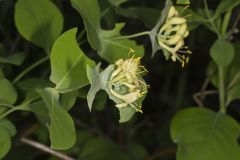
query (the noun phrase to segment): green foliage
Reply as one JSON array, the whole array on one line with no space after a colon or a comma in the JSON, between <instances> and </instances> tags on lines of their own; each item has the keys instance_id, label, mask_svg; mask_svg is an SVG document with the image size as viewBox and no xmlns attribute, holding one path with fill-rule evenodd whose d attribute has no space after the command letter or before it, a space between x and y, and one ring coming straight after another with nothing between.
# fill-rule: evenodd
<instances>
[{"instance_id":1,"label":"green foliage","mask_svg":"<svg viewBox=\"0 0 240 160\"><path fill-rule=\"evenodd\" d=\"M7 153L10 149L11 147L11 140L10 136L7 132L7 131L1 128L0 129L0 142L1 146L0 151L0 158L3 158Z\"/></svg>"},{"instance_id":2,"label":"green foliage","mask_svg":"<svg viewBox=\"0 0 240 160\"><path fill-rule=\"evenodd\" d=\"M86 27L89 42L93 48L99 50L101 47L101 43L99 39L101 30L100 23L100 11L99 7L98 2L97 0L90 0L92 1L86 0L71 0L71 2L73 6L81 15L84 21L84 23Z\"/></svg>"},{"instance_id":3,"label":"green foliage","mask_svg":"<svg viewBox=\"0 0 240 160\"><path fill-rule=\"evenodd\" d=\"M87 158L90 160L104 160L109 159L113 157L117 160L122 160L122 159L126 160L130 160L126 154L120 150L120 148L110 141L105 139L99 138L93 138L86 143L84 148L80 155L80 159ZM96 154L91 154L94 153Z\"/></svg>"},{"instance_id":4,"label":"green foliage","mask_svg":"<svg viewBox=\"0 0 240 160\"><path fill-rule=\"evenodd\" d=\"M180 4L190 4L190 0L177 0L177 2L175 3Z\"/></svg>"},{"instance_id":5,"label":"green foliage","mask_svg":"<svg viewBox=\"0 0 240 160\"><path fill-rule=\"evenodd\" d=\"M0 79L0 84L1 88L0 93L0 101L1 103L14 104L16 102L17 98L17 93L14 87L10 81L6 79Z\"/></svg>"},{"instance_id":6,"label":"green foliage","mask_svg":"<svg viewBox=\"0 0 240 160\"><path fill-rule=\"evenodd\" d=\"M235 7L240 4L240 1L238 0L221 0L221 1L218 5L215 12L214 17L218 17L223 13L227 11L229 11L233 9Z\"/></svg>"},{"instance_id":7,"label":"green foliage","mask_svg":"<svg viewBox=\"0 0 240 160\"><path fill-rule=\"evenodd\" d=\"M0 63L5 63L14 65L18 66L22 64L26 56L26 54L22 52L19 52L15 53L7 57L0 57Z\"/></svg>"},{"instance_id":8,"label":"green foliage","mask_svg":"<svg viewBox=\"0 0 240 160\"><path fill-rule=\"evenodd\" d=\"M177 157L178 160L200 160L204 159L215 160L225 160L231 157L231 159L236 160L240 159L240 155L239 151L240 147L237 141L239 135L240 127L238 123L229 116L220 112L221 113L216 113L212 111L205 109L195 108L191 108L180 111L176 114L172 121L171 128L171 136L174 142L178 144L178 148ZM201 154L198 152L201 151Z\"/></svg>"},{"instance_id":9,"label":"green foliage","mask_svg":"<svg viewBox=\"0 0 240 160\"><path fill-rule=\"evenodd\" d=\"M119 59L124 58L122 59L129 58L129 49L131 48L135 51L135 55L138 57L142 57L144 53L144 49L142 46L138 46L135 42L127 39L120 39L122 38L118 36L121 36L120 31L124 26L126 24L122 23L118 23L113 30L109 31L107 30L103 30L101 33L101 49L99 53L100 56L105 58L107 61L113 63Z\"/></svg>"},{"instance_id":10,"label":"green foliage","mask_svg":"<svg viewBox=\"0 0 240 160\"><path fill-rule=\"evenodd\" d=\"M222 66L228 66L232 61L234 57L235 52L234 49L233 45L229 42L223 39L218 39L213 45L210 51L210 54L213 59L217 65Z\"/></svg>"},{"instance_id":11,"label":"green foliage","mask_svg":"<svg viewBox=\"0 0 240 160\"><path fill-rule=\"evenodd\" d=\"M36 1L28 0L18 0L18 1L15 6L15 19L16 25L18 30L24 38L39 46L43 48L48 52L49 51L51 46L55 40L60 34L62 32L63 26L63 17L61 13L55 5L49 0L34 0Z\"/></svg>"},{"instance_id":12,"label":"green foliage","mask_svg":"<svg viewBox=\"0 0 240 160\"><path fill-rule=\"evenodd\" d=\"M74 123L71 117L67 112L59 103L59 95L55 89L51 88L47 88L45 89L38 89L38 92L47 106L50 119L49 129L51 144L51 148L60 150L64 150L68 149L73 146L76 140L75 130Z\"/></svg>"},{"instance_id":13,"label":"green foliage","mask_svg":"<svg viewBox=\"0 0 240 160\"><path fill-rule=\"evenodd\" d=\"M94 66L94 62L88 58L87 57L79 47L75 38L77 30L78 29L74 28L66 32L59 37L55 42L52 49L51 54L50 61L51 59L51 74L50 78L52 82L56 84L56 88L58 91L63 93L66 92L72 91L80 88L88 84L88 82L86 74L86 67L87 65Z\"/></svg>"},{"instance_id":14,"label":"green foliage","mask_svg":"<svg viewBox=\"0 0 240 160\"><path fill-rule=\"evenodd\" d=\"M81 15L84 21L88 36L88 39L92 47L97 50L99 55L110 63L114 63L116 61L121 58L125 58L129 57L128 52L129 48L132 48L135 52L136 50L136 56L143 56L144 52L144 50L142 46L138 46L134 41L128 40L124 38L121 38L120 30L124 27L124 23L122 23L116 24L115 28L112 30L103 30L100 25L100 21L101 17L99 6L97 0L90 1L86 0L82 0L78 1L74 0L71 0L73 6Z\"/></svg>"},{"instance_id":15,"label":"green foliage","mask_svg":"<svg viewBox=\"0 0 240 160\"><path fill-rule=\"evenodd\" d=\"M150 1L142 0L137 1L121 0L12 0L0 1L0 155L0 159L9 159L13 160L21 158L25 160L42 159L52 160L57 159L66 159L67 154L72 159L104 160L108 159L125 160L159 159L164 160L240 160L239 143L240 130L239 121L240 77L240 59L239 20L238 9L240 0L222 0L208 4L207 0L201 1L192 1L188 8L186 4L190 4L190 0L167 0L163 1L155 0ZM177 69L173 64L163 62L164 57L187 67L181 70ZM194 107L183 109L185 105L195 105L196 102L201 108ZM22 137L32 139L33 145L23 141ZM52 150L49 155L44 152L49 145ZM43 144L45 149L41 152L36 149ZM202 74L207 67L207 76ZM149 74L143 79L147 70ZM192 93L195 101L190 98ZM135 114L137 111L144 114ZM164 55L158 54L161 51Z\"/></svg>"}]
</instances>

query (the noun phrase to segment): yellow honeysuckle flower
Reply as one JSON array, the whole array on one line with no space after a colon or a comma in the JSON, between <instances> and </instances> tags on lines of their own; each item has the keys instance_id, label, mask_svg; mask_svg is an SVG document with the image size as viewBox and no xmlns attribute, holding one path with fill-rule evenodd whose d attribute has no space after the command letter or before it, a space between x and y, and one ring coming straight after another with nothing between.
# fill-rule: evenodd
<instances>
[{"instance_id":1,"label":"yellow honeysuckle flower","mask_svg":"<svg viewBox=\"0 0 240 160\"><path fill-rule=\"evenodd\" d=\"M135 55L134 54L131 58L125 59L121 59L116 62L115 63L116 68L112 73L110 77L109 84L109 90L112 95L113 96L118 99L122 101L122 103L120 103L116 104L116 107L121 108L128 107L132 107L137 112L141 112L142 114L141 105L140 107L138 103L137 105L137 100L145 95L147 91L148 85L142 80L141 75L143 73L148 71L144 67L140 65L140 62L141 58L139 57L135 57ZM130 49L130 53L134 52Z\"/></svg>"},{"instance_id":2,"label":"yellow honeysuckle flower","mask_svg":"<svg viewBox=\"0 0 240 160\"><path fill-rule=\"evenodd\" d=\"M189 34L189 32L187 26L187 21L185 17L181 17L179 13L175 8L174 6L170 7L170 8L166 18L165 22L160 29L158 35L158 42L161 48L171 54L171 58L174 62L178 60L182 63L183 68L185 64L189 62L189 53L190 55L192 51L188 50L188 47L184 45L184 40Z\"/></svg>"}]
</instances>

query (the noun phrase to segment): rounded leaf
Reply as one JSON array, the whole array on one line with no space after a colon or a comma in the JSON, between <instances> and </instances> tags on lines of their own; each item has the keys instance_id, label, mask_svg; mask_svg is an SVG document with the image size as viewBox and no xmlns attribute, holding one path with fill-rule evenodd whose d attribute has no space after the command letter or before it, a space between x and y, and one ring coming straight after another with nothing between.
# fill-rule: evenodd
<instances>
[{"instance_id":1,"label":"rounded leaf","mask_svg":"<svg viewBox=\"0 0 240 160\"><path fill-rule=\"evenodd\" d=\"M62 32L63 26L63 17L61 13L58 8L54 5L54 3L49 0L18 0L15 6L15 21L17 29L24 38L41 47L48 51L55 40L60 34Z\"/></svg>"},{"instance_id":2,"label":"rounded leaf","mask_svg":"<svg viewBox=\"0 0 240 160\"><path fill-rule=\"evenodd\" d=\"M232 61L234 57L235 52L234 47L232 44L224 39L219 39L215 41L215 42L211 48L210 53L212 58L217 65L222 66L228 66Z\"/></svg>"}]
</instances>

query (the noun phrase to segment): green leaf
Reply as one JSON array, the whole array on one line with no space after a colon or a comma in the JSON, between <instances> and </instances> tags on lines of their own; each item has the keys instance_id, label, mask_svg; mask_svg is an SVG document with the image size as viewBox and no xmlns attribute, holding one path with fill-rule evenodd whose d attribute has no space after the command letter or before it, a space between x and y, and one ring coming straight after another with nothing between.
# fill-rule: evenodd
<instances>
[{"instance_id":1,"label":"green leaf","mask_svg":"<svg viewBox=\"0 0 240 160\"><path fill-rule=\"evenodd\" d=\"M63 106L66 111L67 109L67 111L71 109L74 105L77 99L78 93L77 89L76 91L71 91L73 92L63 93L65 94L61 95L60 102L61 106Z\"/></svg>"},{"instance_id":2,"label":"green leaf","mask_svg":"<svg viewBox=\"0 0 240 160\"><path fill-rule=\"evenodd\" d=\"M58 8L54 5L54 3L49 0L18 0L15 6L15 20L16 26L21 35L26 39L39 46L43 48L47 51L49 51L53 43L60 34L62 32L63 26L63 17L61 13Z\"/></svg>"},{"instance_id":3,"label":"green leaf","mask_svg":"<svg viewBox=\"0 0 240 160\"><path fill-rule=\"evenodd\" d=\"M87 76L90 82L91 86L91 87L87 95L87 101L89 109L91 112L93 102L95 98L96 93L101 89L101 80L99 72L100 66L101 64L99 63L93 70L91 67L87 66Z\"/></svg>"},{"instance_id":4,"label":"green leaf","mask_svg":"<svg viewBox=\"0 0 240 160\"><path fill-rule=\"evenodd\" d=\"M10 136L6 130L2 128L0 128L0 147L1 145L0 150L0 159L1 159L7 154L11 147L11 140Z\"/></svg>"},{"instance_id":5,"label":"green leaf","mask_svg":"<svg viewBox=\"0 0 240 160\"><path fill-rule=\"evenodd\" d=\"M216 9L214 17L218 17L223 13L232 9L238 5L240 4L240 1L238 0L221 0L221 1L218 5Z\"/></svg>"},{"instance_id":6,"label":"green leaf","mask_svg":"<svg viewBox=\"0 0 240 160\"><path fill-rule=\"evenodd\" d=\"M10 121L6 119L1 119L0 122L0 129L5 129L12 138L16 133L16 129L13 123Z\"/></svg>"},{"instance_id":7,"label":"green leaf","mask_svg":"<svg viewBox=\"0 0 240 160\"><path fill-rule=\"evenodd\" d=\"M238 123L229 116L220 112L218 113L205 109L197 108L188 108L190 109L185 109L177 113L174 117L171 124L171 134L172 140L178 144L177 160L227 160L230 156L232 160L240 160L240 147L236 140L240 134L240 127Z\"/></svg>"},{"instance_id":8,"label":"green leaf","mask_svg":"<svg viewBox=\"0 0 240 160\"><path fill-rule=\"evenodd\" d=\"M76 136L73 119L71 117L65 109L61 106L60 105L58 101L59 100L59 96L56 90L52 88L46 88L44 89L39 89L37 90L40 95L47 106L50 118L49 131L50 132L51 148L55 149L62 150L68 149L73 146L76 140Z\"/></svg>"},{"instance_id":9,"label":"green leaf","mask_svg":"<svg viewBox=\"0 0 240 160\"><path fill-rule=\"evenodd\" d=\"M220 66L228 66L232 61L234 57L235 52L234 50L234 46L229 42L223 39L218 39L218 41L217 39L211 48L210 53L210 54L215 63Z\"/></svg>"},{"instance_id":10,"label":"green leaf","mask_svg":"<svg viewBox=\"0 0 240 160\"><path fill-rule=\"evenodd\" d=\"M14 87L10 81L6 79L0 79L0 84L1 88L0 93L0 102L2 102L10 104L14 104L16 102L17 98L17 93Z\"/></svg>"},{"instance_id":11,"label":"green leaf","mask_svg":"<svg viewBox=\"0 0 240 160\"><path fill-rule=\"evenodd\" d=\"M106 139L100 138L92 138L91 140L87 141L83 148L82 152L80 154L79 159L98 160L105 160L112 159L114 156L114 160L130 160L130 158L122 151L120 149L117 145L110 141Z\"/></svg>"},{"instance_id":12,"label":"green leaf","mask_svg":"<svg viewBox=\"0 0 240 160\"><path fill-rule=\"evenodd\" d=\"M11 56L5 57L0 57L0 63L3 63L12 64L17 66L21 65L25 58L26 58L26 54L22 52L18 52L16 53L9 55Z\"/></svg>"},{"instance_id":13,"label":"green leaf","mask_svg":"<svg viewBox=\"0 0 240 160\"><path fill-rule=\"evenodd\" d=\"M102 44L100 52L99 50L99 55L104 59L108 61L109 63L113 63L118 60L122 58L122 59L129 58L129 50L130 48L134 50L135 52L134 54L138 57L142 57L144 54L144 50L143 46L138 46L134 41L127 39L123 39L119 36L121 36L120 32L123 27L124 27L125 23L118 23L113 30L103 30L101 33L101 40Z\"/></svg>"},{"instance_id":14,"label":"green leaf","mask_svg":"<svg viewBox=\"0 0 240 160\"><path fill-rule=\"evenodd\" d=\"M93 105L92 105L94 109L99 111L103 110L106 106L108 100L108 96L106 92L102 91L98 92L100 93L97 93L95 98L94 101Z\"/></svg>"},{"instance_id":15,"label":"green leaf","mask_svg":"<svg viewBox=\"0 0 240 160\"><path fill-rule=\"evenodd\" d=\"M50 80L54 83L56 84L56 89L62 93L72 91L80 88L88 84L89 83L87 77L86 66L88 65L93 66L95 65L94 61L93 61L87 57L79 47L76 40L76 34L77 30L78 29L74 28L62 34L55 42L53 46L50 59L51 63L51 73Z\"/></svg>"},{"instance_id":16,"label":"green leaf","mask_svg":"<svg viewBox=\"0 0 240 160\"><path fill-rule=\"evenodd\" d=\"M74 8L80 13L83 19L87 32L88 40L92 47L93 48L97 50L99 50L101 46L99 37L99 33L101 29L100 24L100 10L99 5L97 0L71 0L71 3Z\"/></svg>"},{"instance_id":17,"label":"green leaf","mask_svg":"<svg viewBox=\"0 0 240 160\"><path fill-rule=\"evenodd\" d=\"M123 3L127 2L129 0L108 0L109 2L110 3L114 6L118 6L122 4Z\"/></svg>"},{"instance_id":18,"label":"green leaf","mask_svg":"<svg viewBox=\"0 0 240 160\"><path fill-rule=\"evenodd\" d=\"M227 92L227 100L226 104L228 105L231 101L238 99L240 99L240 84L238 84L234 86Z\"/></svg>"},{"instance_id":19,"label":"green leaf","mask_svg":"<svg viewBox=\"0 0 240 160\"><path fill-rule=\"evenodd\" d=\"M46 118L49 117L48 114L48 110L45 104L42 100L38 100L40 101L37 101L33 103L29 104L25 107L24 106L24 110L33 112L34 113L39 116L46 117Z\"/></svg>"},{"instance_id":20,"label":"green leaf","mask_svg":"<svg viewBox=\"0 0 240 160\"><path fill-rule=\"evenodd\" d=\"M145 150L144 146L138 144L132 143L127 145L127 149L128 153L133 160L141 160L146 159L148 154L146 148Z\"/></svg>"},{"instance_id":21,"label":"green leaf","mask_svg":"<svg viewBox=\"0 0 240 160\"><path fill-rule=\"evenodd\" d=\"M150 34L150 38L152 46L152 56L154 56L157 51L161 49L159 45L156 37L162 24L165 22L168 12L171 6L173 5L171 0L166 0L165 6L161 13L161 15L157 23L151 31Z\"/></svg>"},{"instance_id":22,"label":"green leaf","mask_svg":"<svg viewBox=\"0 0 240 160\"><path fill-rule=\"evenodd\" d=\"M129 107L124 107L126 108L118 108L120 116L119 122L121 123L129 121L133 116L136 112L133 108Z\"/></svg>"},{"instance_id":23,"label":"green leaf","mask_svg":"<svg viewBox=\"0 0 240 160\"><path fill-rule=\"evenodd\" d=\"M131 48L136 51L136 56L138 56L142 57L144 53L144 50L142 46L138 46L135 42L127 39L115 38L121 36L120 31L123 27L125 23L120 23L115 25L117 26L112 30L102 30L100 26L100 12L99 5L97 1L98 0L71 0L73 6L81 15L84 21L88 36L88 39L91 45L94 49L98 50L98 54L104 59L108 61L109 63L113 63L117 60L121 58L128 58L129 48Z\"/></svg>"},{"instance_id":24,"label":"green leaf","mask_svg":"<svg viewBox=\"0 0 240 160\"><path fill-rule=\"evenodd\" d=\"M177 0L176 4L190 4L190 0Z\"/></svg>"}]
</instances>

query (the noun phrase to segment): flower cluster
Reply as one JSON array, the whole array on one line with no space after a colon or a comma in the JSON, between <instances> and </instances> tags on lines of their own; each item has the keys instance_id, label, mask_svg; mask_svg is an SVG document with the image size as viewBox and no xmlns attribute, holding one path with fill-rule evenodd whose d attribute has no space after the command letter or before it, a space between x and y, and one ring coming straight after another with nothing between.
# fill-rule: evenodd
<instances>
[{"instance_id":1,"label":"flower cluster","mask_svg":"<svg viewBox=\"0 0 240 160\"><path fill-rule=\"evenodd\" d=\"M121 101L121 103L116 104L116 107L120 108L127 107L131 107L136 110L134 111L141 112L142 114L141 106L137 103L140 98L144 96L147 92L148 85L146 84L142 78L141 74L148 71L144 68L145 67L140 65L140 57L135 58L134 54L132 57L125 60L121 59L118 60L115 64L115 69L110 76L109 83L108 82L110 92L113 96Z\"/></svg>"},{"instance_id":2,"label":"flower cluster","mask_svg":"<svg viewBox=\"0 0 240 160\"><path fill-rule=\"evenodd\" d=\"M160 46L163 50L168 52L171 56L171 58L174 62L177 60L181 62L182 66L183 67L189 60L189 53L190 55L192 51L188 50L188 47L184 45L184 38L185 38L189 35L189 31L188 31L186 18L180 16L179 12L172 6L169 10L165 22L160 29L158 35L158 42Z\"/></svg>"}]
</instances>

